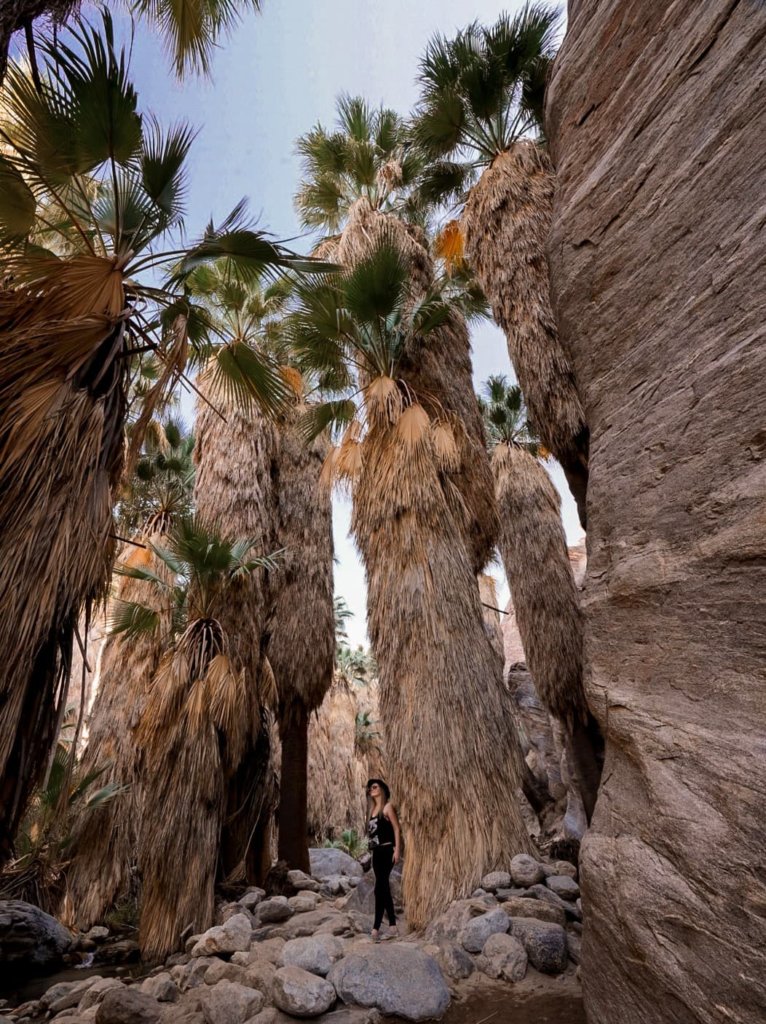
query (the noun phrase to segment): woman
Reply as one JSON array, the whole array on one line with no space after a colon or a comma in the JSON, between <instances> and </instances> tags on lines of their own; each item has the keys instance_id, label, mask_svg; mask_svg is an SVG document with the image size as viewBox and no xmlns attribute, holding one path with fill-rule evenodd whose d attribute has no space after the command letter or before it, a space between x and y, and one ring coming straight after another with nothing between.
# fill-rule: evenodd
<instances>
[{"instance_id":1,"label":"woman","mask_svg":"<svg viewBox=\"0 0 766 1024\"><path fill-rule=\"evenodd\" d=\"M379 941L384 911L387 913L392 937L396 938L398 934L393 899L390 888L389 879L393 866L399 863L401 842L399 822L390 799L390 789L382 779L370 779L367 784L366 791L371 804L368 826L368 845L372 855L372 865L375 876L375 911L374 924L371 936L374 942Z\"/></svg>"}]
</instances>

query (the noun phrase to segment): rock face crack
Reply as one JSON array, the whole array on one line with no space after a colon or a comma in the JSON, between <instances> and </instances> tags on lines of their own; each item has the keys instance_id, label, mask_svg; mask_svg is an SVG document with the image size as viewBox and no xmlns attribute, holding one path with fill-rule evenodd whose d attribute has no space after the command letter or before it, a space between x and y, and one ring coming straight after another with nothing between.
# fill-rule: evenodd
<instances>
[{"instance_id":1,"label":"rock face crack","mask_svg":"<svg viewBox=\"0 0 766 1024\"><path fill-rule=\"evenodd\" d=\"M562 342L571 359L588 414L592 454L588 498L588 575L584 601L586 690L607 739L606 763L596 813L582 850L583 976L589 1024L745 1024L766 1019L766 880L763 873L763 794L766 787L766 489L763 382L766 372L763 218L763 182L766 178L766 4L739 0L648 4L643 0L570 0L568 29L548 90L547 131L557 172L557 190L549 249L552 296Z\"/></svg>"}]
</instances>

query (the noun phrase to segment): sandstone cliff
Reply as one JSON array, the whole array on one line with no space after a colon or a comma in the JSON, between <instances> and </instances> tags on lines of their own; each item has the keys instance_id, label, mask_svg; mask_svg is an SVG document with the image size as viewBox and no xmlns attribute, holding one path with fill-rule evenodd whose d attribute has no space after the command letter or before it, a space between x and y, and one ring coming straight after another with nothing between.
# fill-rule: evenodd
<instances>
[{"instance_id":1,"label":"sandstone cliff","mask_svg":"<svg viewBox=\"0 0 766 1024\"><path fill-rule=\"evenodd\" d=\"M607 757L596 814L581 854L585 917L583 976L590 1024L672 1024L766 1020L766 890L763 873L766 709L766 509L764 185L766 178L766 5L752 0L678 0L670 4L631 0L581 0L569 3L569 26L548 93L548 130L559 180L549 255L559 332L572 357L591 435L585 642L587 695L607 738Z\"/></svg>"}]
</instances>

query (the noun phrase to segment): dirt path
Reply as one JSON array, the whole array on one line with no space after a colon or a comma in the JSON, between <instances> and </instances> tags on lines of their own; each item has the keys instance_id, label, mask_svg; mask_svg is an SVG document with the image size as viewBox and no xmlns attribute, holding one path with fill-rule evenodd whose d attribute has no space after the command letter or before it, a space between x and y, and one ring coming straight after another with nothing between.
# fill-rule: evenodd
<instances>
[{"instance_id":1,"label":"dirt path","mask_svg":"<svg viewBox=\"0 0 766 1024\"><path fill-rule=\"evenodd\" d=\"M574 969L570 969L565 975L548 978L536 974L513 986L503 983L493 982L483 976L475 975L460 986L460 999L455 999L442 1024L586 1024L580 983L575 976Z\"/></svg>"}]
</instances>

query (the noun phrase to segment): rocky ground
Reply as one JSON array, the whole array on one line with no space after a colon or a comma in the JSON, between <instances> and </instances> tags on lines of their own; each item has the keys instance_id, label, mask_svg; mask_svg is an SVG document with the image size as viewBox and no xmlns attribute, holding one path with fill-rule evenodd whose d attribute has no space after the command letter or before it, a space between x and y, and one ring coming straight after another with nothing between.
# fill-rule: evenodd
<instances>
[{"instance_id":1,"label":"rocky ground","mask_svg":"<svg viewBox=\"0 0 766 1024\"><path fill-rule=\"evenodd\" d=\"M504 1020L512 1008L515 1021L546 1019L557 1024L575 1024L583 1020L575 965L579 962L581 915L576 869L567 862L541 863L524 854L513 858L508 870L488 874L470 898L454 902L422 935L404 935L372 943L373 877L338 849L311 850L311 875L290 871L287 884L296 895L268 897L262 889L250 888L238 901L219 906L216 926L187 940L185 950L136 980L96 975L52 984L39 999L1 1010L9 1024L191 1024L286 1024L296 1018L315 1018L328 1024L364 1024L382 1019L472 1021L479 1007L491 1007L490 1014ZM108 938L103 929L85 940L90 943L105 942ZM394 894L399 895L400 876L393 875ZM544 1001L547 1015L535 1014Z\"/></svg>"}]
</instances>

